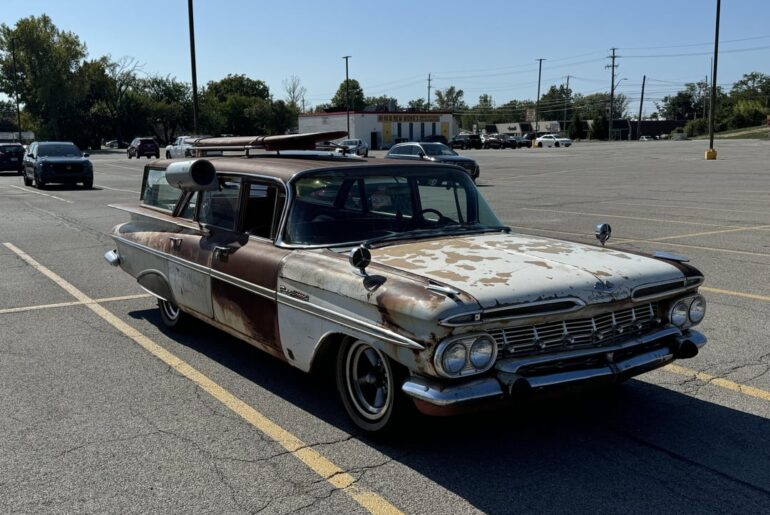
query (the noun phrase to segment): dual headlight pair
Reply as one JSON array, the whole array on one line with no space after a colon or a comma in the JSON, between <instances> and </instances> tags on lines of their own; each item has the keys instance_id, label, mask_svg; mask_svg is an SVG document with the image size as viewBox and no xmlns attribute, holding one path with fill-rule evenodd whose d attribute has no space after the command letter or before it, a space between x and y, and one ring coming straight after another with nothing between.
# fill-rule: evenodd
<instances>
[{"instance_id":1,"label":"dual headlight pair","mask_svg":"<svg viewBox=\"0 0 770 515\"><path fill-rule=\"evenodd\" d=\"M706 303L705 298L701 295L695 295L679 299L673 302L669 310L669 320L672 324L681 329L685 329L698 324L704 319L706 311Z\"/></svg>"},{"instance_id":2,"label":"dual headlight pair","mask_svg":"<svg viewBox=\"0 0 770 515\"><path fill-rule=\"evenodd\" d=\"M444 377L459 377L483 372L489 369L495 361L497 350L496 341L488 334L473 334L450 339L443 342L439 345L434 356L434 364L437 371Z\"/></svg>"}]
</instances>

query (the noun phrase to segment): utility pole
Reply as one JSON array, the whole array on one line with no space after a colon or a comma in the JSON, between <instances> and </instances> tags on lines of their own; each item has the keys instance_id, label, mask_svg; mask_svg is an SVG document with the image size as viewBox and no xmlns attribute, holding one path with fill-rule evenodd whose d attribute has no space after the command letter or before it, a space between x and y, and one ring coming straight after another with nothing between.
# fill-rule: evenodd
<instances>
[{"instance_id":1,"label":"utility pole","mask_svg":"<svg viewBox=\"0 0 770 515\"><path fill-rule=\"evenodd\" d=\"M192 80L193 112L193 131L196 135L198 132L197 120L198 114L198 103L197 80L195 44L194 27L193 4L193 0L188 0L188 14L189 26L190 48L191 58Z\"/></svg>"},{"instance_id":2,"label":"utility pole","mask_svg":"<svg viewBox=\"0 0 770 515\"><path fill-rule=\"evenodd\" d=\"M643 78L639 108L639 112L637 126L637 139L639 139L641 135L641 124L643 111L644 91L645 91L646 75L644 75Z\"/></svg>"},{"instance_id":3,"label":"utility pole","mask_svg":"<svg viewBox=\"0 0 770 515\"><path fill-rule=\"evenodd\" d=\"M535 135L536 137L539 127L539 110L540 94L541 82L542 62L547 59L541 58L536 59L539 63L538 81L537 96L536 100L535 123Z\"/></svg>"},{"instance_id":4,"label":"utility pole","mask_svg":"<svg viewBox=\"0 0 770 515\"><path fill-rule=\"evenodd\" d=\"M568 101L571 96L569 90L569 85L570 75L567 75L566 79L566 92L564 92L568 95L566 96L564 101L563 120L562 130L566 131L567 111L567 105Z\"/></svg>"},{"instance_id":5,"label":"utility pole","mask_svg":"<svg viewBox=\"0 0 770 515\"><path fill-rule=\"evenodd\" d=\"M345 71L346 101L347 123L347 134L350 138L350 109L349 86L348 63L351 56L347 55L342 57L345 61Z\"/></svg>"},{"instance_id":6,"label":"utility pole","mask_svg":"<svg viewBox=\"0 0 770 515\"><path fill-rule=\"evenodd\" d=\"M714 136L715 106L717 94L717 77L718 55L719 33L721 0L717 0L716 9L715 36L712 76L710 105L709 122L709 148L704 155L707 160L716 160L717 154L713 144Z\"/></svg>"},{"instance_id":7,"label":"utility pole","mask_svg":"<svg viewBox=\"0 0 770 515\"><path fill-rule=\"evenodd\" d=\"M705 98L708 93L708 88L709 84L708 80L708 76L706 76L704 80L705 80L705 83L703 95L704 95L703 102L703 118L706 118L706 112L707 114L706 105L706 100Z\"/></svg>"},{"instance_id":8,"label":"utility pole","mask_svg":"<svg viewBox=\"0 0 770 515\"><path fill-rule=\"evenodd\" d=\"M427 99L427 110L430 110L431 94L431 75L429 72L428 78Z\"/></svg>"},{"instance_id":9,"label":"utility pole","mask_svg":"<svg viewBox=\"0 0 770 515\"><path fill-rule=\"evenodd\" d=\"M14 79L15 99L17 116L17 120L18 138L20 145L22 142L22 130L20 113L19 100L19 93L18 76L16 62L15 39L13 36L10 41L11 43L12 54L13 68Z\"/></svg>"},{"instance_id":10,"label":"utility pole","mask_svg":"<svg viewBox=\"0 0 770 515\"><path fill-rule=\"evenodd\" d=\"M614 107L615 71L617 67L615 61L618 56L616 56L616 52L617 48L611 48L612 55L607 57L612 60L611 65L606 65L605 68L611 68L611 88L610 95L609 118L608 141L612 140L613 121L614 111Z\"/></svg>"}]
</instances>

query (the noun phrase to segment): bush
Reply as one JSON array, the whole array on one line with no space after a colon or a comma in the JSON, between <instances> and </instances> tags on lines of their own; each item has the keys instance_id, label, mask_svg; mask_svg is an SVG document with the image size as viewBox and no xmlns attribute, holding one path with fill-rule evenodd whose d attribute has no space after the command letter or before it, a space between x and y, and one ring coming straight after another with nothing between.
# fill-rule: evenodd
<instances>
[{"instance_id":1,"label":"bush","mask_svg":"<svg viewBox=\"0 0 770 515\"><path fill-rule=\"evenodd\" d=\"M697 136L708 133L708 128L709 126L707 118L698 118L700 119L691 120L685 125L684 130L688 137L692 137Z\"/></svg>"}]
</instances>

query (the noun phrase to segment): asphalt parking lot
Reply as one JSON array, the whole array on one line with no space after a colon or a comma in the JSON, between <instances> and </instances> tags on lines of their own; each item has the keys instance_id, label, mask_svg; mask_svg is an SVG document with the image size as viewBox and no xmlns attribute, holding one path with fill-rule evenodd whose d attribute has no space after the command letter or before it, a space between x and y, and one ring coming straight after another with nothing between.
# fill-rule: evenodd
<instances>
[{"instance_id":1,"label":"asphalt parking lot","mask_svg":"<svg viewBox=\"0 0 770 515\"><path fill-rule=\"evenodd\" d=\"M10 513L87 512L286 513L290 512L521 513L677 513L770 512L770 159L770 141L718 141L719 160L704 162L705 142L579 143L571 148L467 151L481 163L480 188L502 221L520 232L594 243L594 224L607 221L613 228L612 247L645 251L664 250L689 257L706 275L707 317L701 328L710 341L700 354L616 387L525 404L509 411L449 419L416 419L410 433L396 440L373 440L358 433L345 416L332 386L303 374L221 332L205 327L180 335L163 330L155 303L128 275L107 265L101 255L114 246L107 233L127 216L107 205L137 201L144 161L127 160L123 151L94 154L94 190L54 186L42 191L24 187L20 176L0 172L0 511Z\"/></svg>"}]
</instances>

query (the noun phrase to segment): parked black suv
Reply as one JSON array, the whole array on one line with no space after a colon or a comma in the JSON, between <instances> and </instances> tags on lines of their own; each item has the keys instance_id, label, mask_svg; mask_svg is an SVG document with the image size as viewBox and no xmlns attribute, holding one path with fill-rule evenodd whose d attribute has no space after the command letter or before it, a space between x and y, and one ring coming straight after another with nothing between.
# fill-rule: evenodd
<instances>
[{"instance_id":1,"label":"parked black suv","mask_svg":"<svg viewBox=\"0 0 770 515\"><path fill-rule=\"evenodd\" d=\"M73 184L82 183L85 188L91 188L93 184L93 164L88 160L89 154L81 152L79 148L72 142L60 142L35 142L31 144L24 159L24 175L23 180L25 185L30 187L33 183L40 189L51 183Z\"/></svg>"},{"instance_id":2,"label":"parked black suv","mask_svg":"<svg viewBox=\"0 0 770 515\"><path fill-rule=\"evenodd\" d=\"M455 136L451 139L450 144L451 148L455 148L468 149L472 148L477 149L481 149L483 144L480 135L476 134L471 134L465 133L463 134L459 134Z\"/></svg>"},{"instance_id":3,"label":"parked black suv","mask_svg":"<svg viewBox=\"0 0 770 515\"><path fill-rule=\"evenodd\" d=\"M421 142L430 143L440 143L449 146L447 138L443 135L439 134L430 135L424 136L421 140Z\"/></svg>"},{"instance_id":4,"label":"parked black suv","mask_svg":"<svg viewBox=\"0 0 770 515\"><path fill-rule=\"evenodd\" d=\"M2 143L0 146L0 171L15 171L19 174L23 174L23 159L25 152L24 148L21 144L15 143Z\"/></svg>"},{"instance_id":5,"label":"parked black suv","mask_svg":"<svg viewBox=\"0 0 770 515\"><path fill-rule=\"evenodd\" d=\"M159 158L159 144L152 138L135 138L128 147L127 151L127 155L130 160L133 157L139 158L143 156Z\"/></svg>"}]
</instances>

